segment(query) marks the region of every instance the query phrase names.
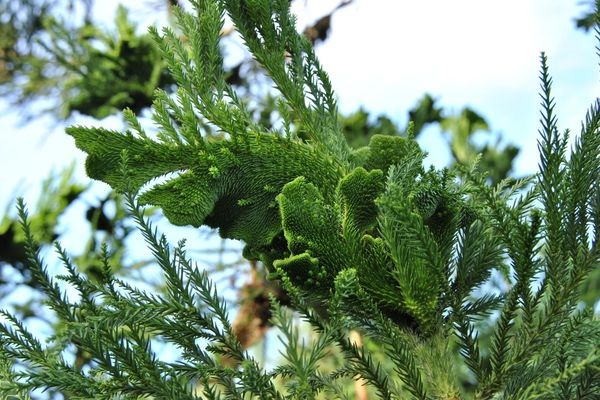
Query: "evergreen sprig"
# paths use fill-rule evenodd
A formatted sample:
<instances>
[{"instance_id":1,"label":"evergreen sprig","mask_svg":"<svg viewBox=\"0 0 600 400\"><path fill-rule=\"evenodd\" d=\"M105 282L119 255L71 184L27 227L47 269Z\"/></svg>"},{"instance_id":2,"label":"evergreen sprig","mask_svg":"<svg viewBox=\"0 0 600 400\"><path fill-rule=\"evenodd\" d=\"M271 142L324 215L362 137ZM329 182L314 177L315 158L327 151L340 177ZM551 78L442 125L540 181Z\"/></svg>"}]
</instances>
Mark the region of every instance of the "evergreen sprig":
<instances>
[{"instance_id":1,"label":"evergreen sprig","mask_svg":"<svg viewBox=\"0 0 600 400\"><path fill-rule=\"evenodd\" d=\"M74 302L47 273L29 226L25 205L18 204L29 264L59 322L59 330L46 344L38 340L17 317L5 312L0 334L2 364L1 394L12 394L39 388L56 390L68 397L127 398L289 399L334 395L344 398L345 378L362 378L379 398L593 399L600 390L599 321L592 309L581 304L581 285L600 264L597 224L600 212L600 101L596 101L588 112L571 152L567 152L569 133L559 133L547 57L541 54L540 169L534 178L491 185L477 167L437 170L423 167L424 154L412 136L373 135L368 145L351 151L340 129L332 86L307 42L297 33L287 0L196 0L193 13L176 11L181 37L172 30L150 30L179 89L173 97L159 90L156 95L153 117L159 133L150 136L131 111L123 113L131 128L123 133L99 128L73 127L67 131L87 154L87 173L125 194L133 217L165 278L165 293L149 293L114 276L107 248L100 257L104 261L99 280L83 277L60 246L56 248L67 273L55 278L71 286L78 296ZM174 247L142 217L144 204L158 206L173 224L218 227L221 236L245 241L244 257L262 263L291 299L291 312L272 300L272 311L284 345L282 363L270 371L250 356L237 339L224 302L209 277L187 257L183 241ZM218 44L225 14L231 18L251 53L270 75L278 90L283 130L268 129L255 119L225 80ZM303 344L289 314L293 311L308 322L317 335L312 346ZM181 355L176 362L160 361L153 349L158 342L177 348ZM494 270L509 284L505 293L486 293ZM325 360L339 354L344 364L333 371L324 368ZM359 330L367 342L362 347L348 338L350 329ZM64 356L73 349L86 357L69 363Z\"/></svg>"}]
</instances>

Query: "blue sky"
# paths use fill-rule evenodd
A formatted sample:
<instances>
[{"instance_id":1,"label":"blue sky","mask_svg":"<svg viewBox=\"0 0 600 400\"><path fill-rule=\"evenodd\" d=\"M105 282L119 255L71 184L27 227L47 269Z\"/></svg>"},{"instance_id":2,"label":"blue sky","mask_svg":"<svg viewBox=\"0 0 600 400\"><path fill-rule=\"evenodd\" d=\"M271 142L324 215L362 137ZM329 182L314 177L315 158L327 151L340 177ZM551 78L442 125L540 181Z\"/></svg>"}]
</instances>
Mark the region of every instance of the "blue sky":
<instances>
[{"instance_id":1,"label":"blue sky","mask_svg":"<svg viewBox=\"0 0 600 400\"><path fill-rule=\"evenodd\" d=\"M408 110L426 92L438 97L442 106L457 111L468 104L487 118L494 132L502 132L507 140L521 146L523 150L516 163L516 173L534 172L537 164L538 92L539 52L547 51L557 100L560 126L577 131L587 108L599 93L598 66L593 35L575 30L573 20L585 10L576 0L485 1L481 0L431 0L415 2L372 0L357 0L334 15L330 39L317 47L317 53L337 92L341 112L352 112L360 106L376 114L384 113L404 126ZM20 182L20 192L30 203L36 198L41 180L53 169L59 169L75 160L78 177L84 181L83 156L74 146L72 141L51 118L44 118L22 127L16 126L18 110L11 110L0 118L0 167L2 171L2 183L0 187L0 206L4 207ZM339 1L323 0L298 0L293 4L301 26L316 19L337 5ZM434 164L443 165L448 159L447 149L439 132L430 128L419 138ZM145 23L164 22L164 16L143 11L148 2L130 1L126 5L134 10L133 15ZM109 27L117 2L101 2L94 12ZM115 118L99 121L77 118L72 122L101 125L118 128L120 123Z\"/></svg>"},{"instance_id":2,"label":"blue sky","mask_svg":"<svg viewBox=\"0 0 600 400\"><path fill-rule=\"evenodd\" d=\"M408 110L425 91L439 98L441 104L455 110L467 105L479 111L488 119L493 131L502 132L508 140L520 145L523 150L516 164L517 173L535 172L537 161L536 145L538 124L539 53L544 50L548 55L559 115L559 126L577 131L588 106L600 93L598 62L593 35L575 29L573 19L585 10L577 0L518 0L496 1L469 0L408 2L375 0L367 1L357 0L356 4L342 9L334 17L331 38L317 50L320 60L328 71L339 96L341 111L348 112L362 106L377 113L384 113L405 124ZM440 136L429 130L422 139L434 162L447 160L446 147L439 144Z\"/></svg>"}]
</instances>

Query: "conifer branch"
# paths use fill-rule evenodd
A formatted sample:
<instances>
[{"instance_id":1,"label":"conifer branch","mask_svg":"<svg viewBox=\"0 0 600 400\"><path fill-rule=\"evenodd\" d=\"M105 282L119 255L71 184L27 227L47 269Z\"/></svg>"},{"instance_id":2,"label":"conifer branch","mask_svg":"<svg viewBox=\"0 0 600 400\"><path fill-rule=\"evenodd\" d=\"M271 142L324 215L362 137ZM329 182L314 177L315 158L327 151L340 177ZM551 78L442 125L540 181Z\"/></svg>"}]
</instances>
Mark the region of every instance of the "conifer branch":
<instances>
[{"instance_id":1,"label":"conifer branch","mask_svg":"<svg viewBox=\"0 0 600 400\"><path fill-rule=\"evenodd\" d=\"M159 133L149 136L131 109L123 112L131 130L124 132L74 126L67 131L87 154L87 174L124 193L129 209L164 279L164 292L148 292L114 275L109 248L102 247L100 272L93 279L83 275L58 243L54 247L67 273L51 278L44 264L22 199L17 203L28 264L61 328L43 344L15 314L0 312L0 395L50 389L70 398L287 399L326 396L348 397L343 385L350 378L363 380L382 399L486 398L590 398L600 391L599 318L581 304L582 285L599 267L600 171L600 103L597 99L589 110L571 152L567 153L568 131L560 135L546 54L541 54L540 172L533 178L488 185L485 174L465 168L436 170L423 167L425 155L412 136L374 135L364 147L352 151L339 126L335 97L329 79L306 40L298 33L287 0L193 0L193 12L174 11L182 37L170 29L150 30L178 87L176 94L156 92L153 117ZM184 240L174 247L144 216L142 205L157 205L172 224L217 227L221 236L245 241L244 256L256 263L260 261L289 297L289 312L271 298L272 322L281 330L283 362L271 371L261 364L237 341L225 301L208 275L187 256ZM229 14L250 52L263 66L282 95L277 100L283 131L264 128L226 80L219 45L224 17ZM310 345L301 342L290 312L296 312L316 331L316 340ZM508 287L502 293L486 293L493 270L503 272ZM164 361L155 352L155 343L167 345L181 353L176 361ZM341 354L344 363L332 371L322 367L331 354ZM359 330L369 346L358 346L347 337L349 329ZM57 283L60 279L76 293L74 301ZM86 356L66 362L70 349Z\"/></svg>"}]
</instances>

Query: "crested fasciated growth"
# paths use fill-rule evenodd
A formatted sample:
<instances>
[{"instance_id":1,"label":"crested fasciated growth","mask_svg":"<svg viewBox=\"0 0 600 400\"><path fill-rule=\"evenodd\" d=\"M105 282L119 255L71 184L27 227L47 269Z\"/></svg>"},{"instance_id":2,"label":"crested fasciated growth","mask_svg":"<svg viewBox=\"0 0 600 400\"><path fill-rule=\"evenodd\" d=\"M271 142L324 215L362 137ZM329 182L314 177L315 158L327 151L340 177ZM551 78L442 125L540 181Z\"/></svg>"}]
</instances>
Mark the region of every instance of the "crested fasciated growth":
<instances>
[{"instance_id":1,"label":"crested fasciated growth","mask_svg":"<svg viewBox=\"0 0 600 400\"><path fill-rule=\"evenodd\" d=\"M374 135L367 146L352 150L341 130L332 86L305 38L298 34L287 0L195 0L194 13L176 12L180 32L150 30L179 89L172 97L158 90L153 107L157 134L146 131L130 110L123 113L131 128L125 132L73 126L67 132L87 155L87 173L126 195L138 223L166 277L167 293L161 296L146 293L114 278L106 261L103 280L94 283L80 276L59 247L70 274L62 278L77 288L82 298L70 304L45 271L30 234L24 205L20 207L31 263L49 298L50 305L66 325L56 345L63 350L71 342L91 355L93 362L87 370L73 369L56 350L42 347L17 319L5 313L9 322L0 328L1 351L8 361L0 391L52 388L70 397L241 398L314 398L320 394L344 399L343 379L361 377L379 398L453 399L592 398L600 391L599 322L592 310L579 305L581 284L600 263L598 220L600 213L600 103L593 104L570 156L566 155L567 136L558 134L546 57L542 55L541 173L527 180L490 186L476 168L436 169L424 167L424 154L410 133L406 136ZM301 347L288 314L273 300L274 322L286 338L283 364L269 372L242 350L236 341L223 304L208 279L186 256L182 244L173 249L142 219L141 205L158 206L172 224L217 227L221 236L245 242L244 257L261 262L290 296L293 308L321 334L311 350ZM279 89L279 120L271 130L259 124L224 78L219 41L225 15L232 20L247 47ZM154 358L150 338L160 338L181 350L183 359L170 363ZM356 329L390 360L380 365L367 348L361 349L347 338L349 329ZM346 362L333 372L322 372L320 364L333 346L337 348ZM492 294L485 290L493 271L500 271L509 284L507 292ZM219 363L221 355L236 360L235 368ZM25 363L28 372L11 369L13 363ZM197 344L199 337L211 342L205 349Z\"/></svg>"},{"instance_id":2,"label":"crested fasciated growth","mask_svg":"<svg viewBox=\"0 0 600 400\"><path fill-rule=\"evenodd\" d=\"M217 227L222 237L243 240L245 257L262 261L274 277L286 275L297 288L317 295L319 302L329 303L337 274L352 267L357 270L361 285L388 316L413 326L418 332L430 332L441 319L444 274L449 275L453 238L469 214L474 215L462 189L448 172L425 171L422 166L423 153L411 137L375 135L367 146L352 151L340 130L333 92L307 41L298 34L285 2L248 4L241 2L198 2L196 20L190 14L179 13L180 28L191 45L187 46L173 32L153 33L179 86L175 99L161 92L156 97L154 118L160 133L151 138L127 111L132 130L124 133L98 128L74 127L67 129L79 148L89 154L86 164L89 176L107 183L118 191L140 192L139 203L159 207L172 224ZM270 131L256 123L223 77L222 60L217 47L225 7L250 50L263 65L280 91L281 129ZM392 245L404 236L414 243L399 249ZM122 151L127 151L128 165L120 163ZM168 176L162 183L153 184L153 179Z\"/></svg>"}]
</instances>

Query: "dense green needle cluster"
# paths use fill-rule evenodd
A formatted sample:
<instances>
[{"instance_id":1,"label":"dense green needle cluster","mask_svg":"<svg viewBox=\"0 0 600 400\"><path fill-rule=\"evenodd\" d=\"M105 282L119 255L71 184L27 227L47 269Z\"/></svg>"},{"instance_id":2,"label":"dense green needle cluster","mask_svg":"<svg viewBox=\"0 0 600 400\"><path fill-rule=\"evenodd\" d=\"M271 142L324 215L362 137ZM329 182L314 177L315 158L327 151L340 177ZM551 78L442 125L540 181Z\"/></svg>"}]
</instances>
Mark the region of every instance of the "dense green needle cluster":
<instances>
[{"instance_id":1,"label":"dense green needle cluster","mask_svg":"<svg viewBox=\"0 0 600 400\"><path fill-rule=\"evenodd\" d=\"M59 246L58 251L70 274L60 278L74 286L82 299L70 303L46 272L29 229L25 207L19 206L31 266L65 328L56 337L58 351L46 350L11 314L3 313L10 323L0 326L0 343L7 361L0 391L51 387L76 396L231 399L314 398L321 393L347 399L339 379L361 377L383 399L490 399L595 399L600 391L600 322L591 309L580 305L582 284L599 265L600 173L600 102L593 103L571 153L567 157L567 134L559 135L546 57L542 54L541 90L540 173L528 179L491 186L476 166L439 170L424 167L424 154L409 131L406 136L374 135L367 146L352 149L341 131L332 87L308 42L297 33L288 0L195 0L193 14L177 11L178 30L151 31L178 87L176 94L156 93L153 117L157 132L143 128L130 109L123 113L131 128L125 132L76 126L67 130L87 156L88 176L105 182L128 198L133 214L166 278L165 296L149 294L115 278L106 260L102 278L93 282L79 275ZM172 224L217 227L222 237L243 240L245 258L261 262L286 291L295 310L320 333L312 349L302 347L286 313L274 300L274 322L286 338L283 364L268 373L236 341L225 308L208 279L186 257L182 243L173 249L144 220L139 205L158 206ZM224 77L219 41L225 14L230 17L246 45L279 90L278 122L270 129L260 124ZM91 372L71 368L59 354L70 342L92 356ZM155 359L150 338L161 338L183 352L181 361L170 363ZM331 345L339 351L345 365L327 373L319 368ZM486 292L483 288L494 270L508 283L505 293ZM368 342L363 350L347 338L349 328L362 332ZM30 376L10 369L18 361L31 368ZM220 356L235 360L235 366L221 362ZM200 337L210 343L206 349L197 344ZM387 362L376 362L376 355L384 354ZM496 319L484 324L490 313Z\"/></svg>"},{"instance_id":2,"label":"dense green needle cluster","mask_svg":"<svg viewBox=\"0 0 600 400\"><path fill-rule=\"evenodd\" d=\"M180 87L175 100L161 93L156 100L155 117L160 133L153 139L132 119L132 127L136 132L119 132L96 128L75 127L68 129L78 147L88 153L87 170L90 177L106 182L118 191L141 192L140 203L161 207L168 220L177 225L209 226L218 229L222 237L244 240L246 257L263 261L274 276L287 275L292 283L327 304L333 293L334 282L339 272L352 268L357 269L360 284L386 314L397 320L407 322L423 332L430 332L440 319L443 308L440 303L445 270L450 269L450 250L467 206L452 176L444 172L425 171L422 166L423 155L413 138L375 134L368 145L351 151L338 125L334 99L325 74L318 64L309 46L298 34L284 4L258 4L250 8L234 2L224 4L250 48L264 65L282 94L282 131L269 131L255 122L223 79L220 55L215 52L220 26L221 5L208 3L197 5L202 25L195 26L187 14L180 15L181 30L194 44L188 48L170 31L156 38ZM412 243L397 249L395 242L405 240ZM124 150L129 163L122 165L121 160ZM266 26L264 20L272 15L277 17Z\"/></svg>"}]
</instances>

